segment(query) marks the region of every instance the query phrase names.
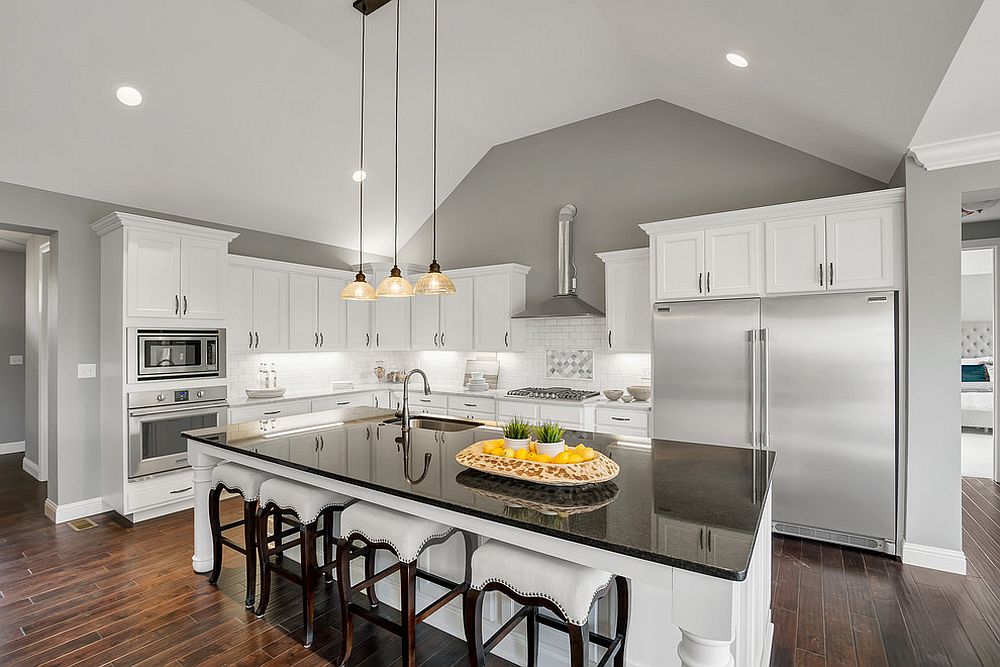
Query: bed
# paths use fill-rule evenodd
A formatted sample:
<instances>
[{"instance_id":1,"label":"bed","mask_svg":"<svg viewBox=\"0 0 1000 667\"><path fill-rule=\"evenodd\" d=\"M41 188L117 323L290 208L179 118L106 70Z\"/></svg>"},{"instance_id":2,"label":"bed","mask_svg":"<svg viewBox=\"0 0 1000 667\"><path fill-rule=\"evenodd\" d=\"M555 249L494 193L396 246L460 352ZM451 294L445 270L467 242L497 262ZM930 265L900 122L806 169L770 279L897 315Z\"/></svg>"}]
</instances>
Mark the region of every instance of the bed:
<instances>
[{"instance_id":1,"label":"bed","mask_svg":"<svg viewBox=\"0 0 1000 667\"><path fill-rule=\"evenodd\" d=\"M987 379L981 381L963 381L961 392L962 428L992 429L994 422L993 365L993 345L992 322L962 322L962 367L985 366Z\"/></svg>"}]
</instances>

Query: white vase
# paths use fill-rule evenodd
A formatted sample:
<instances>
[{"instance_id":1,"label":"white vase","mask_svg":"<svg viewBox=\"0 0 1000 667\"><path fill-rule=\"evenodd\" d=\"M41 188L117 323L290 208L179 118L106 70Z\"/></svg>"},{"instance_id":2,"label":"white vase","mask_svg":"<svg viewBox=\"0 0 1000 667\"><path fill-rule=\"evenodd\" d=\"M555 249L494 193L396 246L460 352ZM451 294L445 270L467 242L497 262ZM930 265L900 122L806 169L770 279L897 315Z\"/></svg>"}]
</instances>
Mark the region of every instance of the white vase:
<instances>
[{"instance_id":1,"label":"white vase","mask_svg":"<svg viewBox=\"0 0 1000 667\"><path fill-rule=\"evenodd\" d=\"M550 457L554 457L565 450L565 440L561 440L555 443L548 443L536 442L536 450L538 454L543 454Z\"/></svg>"},{"instance_id":2,"label":"white vase","mask_svg":"<svg viewBox=\"0 0 1000 667\"><path fill-rule=\"evenodd\" d=\"M505 447L516 451L520 449L528 449L530 442L530 438L518 439L514 439L503 437L504 441Z\"/></svg>"}]
</instances>

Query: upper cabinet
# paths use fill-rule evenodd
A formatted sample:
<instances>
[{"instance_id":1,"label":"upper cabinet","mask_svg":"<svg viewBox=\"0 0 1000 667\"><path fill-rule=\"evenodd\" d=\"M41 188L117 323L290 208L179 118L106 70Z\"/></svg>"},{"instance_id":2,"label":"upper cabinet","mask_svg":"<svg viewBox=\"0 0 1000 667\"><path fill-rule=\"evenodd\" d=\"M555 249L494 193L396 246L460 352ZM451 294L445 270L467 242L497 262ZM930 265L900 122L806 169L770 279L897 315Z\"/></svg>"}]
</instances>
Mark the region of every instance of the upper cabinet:
<instances>
[{"instance_id":1,"label":"upper cabinet","mask_svg":"<svg viewBox=\"0 0 1000 667\"><path fill-rule=\"evenodd\" d=\"M112 213L91 226L102 238L102 264L108 272L116 272L116 266L124 266L119 273L125 318L140 318L152 326L152 319L169 320L187 319L193 322L217 323L226 319L228 295L228 244L237 234L191 225L122 213Z\"/></svg>"},{"instance_id":2,"label":"upper cabinet","mask_svg":"<svg viewBox=\"0 0 1000 667\"><path fill-rule=\"evenodd\" d=\"M470 351L474 350L474 280L472 276L459 277L449 274L456 288L456 294L440 296L415 296L411 303L411 350L447 350Z\"/></svg>"},{"instance_id":3,"label":"upper cabinet","mask_svg":"<svg viewBox=\"0 0 1000 667\"><path fill-rule=\"evenodd\" d=\"M512 316L524 310L526 295L526 277L529 267L513 264L478 269L483 272L474 275L474 321L474 350L481 352L519 351L523 349L523 320L515 320Z\"/></svg>"},{"instance_id":4,"label":"upper cabinet","mask_svg":"<svg viewBox=\"0 0 1000 667\"><path fill-rule=\"evenodd\" d=\"M606 349L611 352L650 352L651 318L649 293L650 283L649 248L601 253L596 254L605 264L606 317L607 325Z\"/></svg>"},{"instance_id":5,"label":"upper cabinet","mask_svg":"<svg viewBox=\"0 0 1000 667\"><path fill-rule=\"evenodd\" d=\"M698 299L773 294L901 288L903 281L901 268L904 188L893 189L645 224L641 226L651 237L653 301Z\"/></svg>"}]
</instances>

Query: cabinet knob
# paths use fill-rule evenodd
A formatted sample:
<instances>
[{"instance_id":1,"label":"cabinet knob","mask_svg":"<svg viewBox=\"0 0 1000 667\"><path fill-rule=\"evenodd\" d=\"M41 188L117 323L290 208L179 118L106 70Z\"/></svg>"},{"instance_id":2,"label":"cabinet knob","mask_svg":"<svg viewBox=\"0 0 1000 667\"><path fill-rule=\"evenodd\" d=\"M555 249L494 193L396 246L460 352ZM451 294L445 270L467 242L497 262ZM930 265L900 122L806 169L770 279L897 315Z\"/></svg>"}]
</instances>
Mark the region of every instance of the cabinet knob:
<instances>
[{"instance_id":1,"label":"cabinet knob","mask_svg":"<svg viewBox=\"0 0 1000 667\"><path fill-rule=\"evenodd\" d=\"M163 394L159 394L155 397L157 402L162 402L166 400L166 396Z\"/></svg>"},{"instance_id":2,"label":"cabinet knob","mask_svg":"<svg viewBox=\"0 0 1000 667\"><path fill-rule=\"evenodd\" d=\"M203 390L200 390L196 392L196 396L199 398L203 398L206 394L207 393Z\"/></svg>"}]
</instances>

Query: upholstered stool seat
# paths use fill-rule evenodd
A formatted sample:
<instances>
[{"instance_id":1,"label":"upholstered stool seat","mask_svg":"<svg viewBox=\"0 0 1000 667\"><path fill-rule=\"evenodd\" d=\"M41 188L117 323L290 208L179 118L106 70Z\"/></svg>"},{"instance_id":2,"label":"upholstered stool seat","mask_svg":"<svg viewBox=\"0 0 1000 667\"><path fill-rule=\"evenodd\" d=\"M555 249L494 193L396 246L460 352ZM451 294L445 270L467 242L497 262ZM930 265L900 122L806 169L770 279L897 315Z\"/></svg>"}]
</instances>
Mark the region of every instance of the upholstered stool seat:
<instances>
[{"instance_id":1,"label":"upholstered stool seat","mask_svg":"<svg viewBox=\"0 0 1000 667\"><path fill-rule=\"evenodd\" d=\"M355 534L370 543L386 544L394 551L399 560L405 563L415 561L428 543L435 540L446 539L456 530L445 525L368 503L356 503L341 514L341 535Z\"/></svg>"},{"instance_id":2,"label":"upholstered stool seat","mask_svg":"<svg viewBox=\"0 0 1000 667\"><path fill-rule=\"evenodd\" d=\"M316 583L321 575L328 583L332 583L332 572L336 566L333 556L334 537L333 526L334 515L350 505L355 500L339 493L282 478L271 478L260 486L259 506L256 515L256 532L262 570L260 601L255 613L259 618L265 614L269 599L272 572L301 585L304 645L308 647L312 644L314 633L314 607ZM300 567L298 571L289 570L278 564L283 552L294 547L300 548ZM322 534L324 549L324 562L320 564L317 557L317 539ZM284 544L282 539L298 531L298 538ZM273 534L268 532L269 520L273 517ZM284 522L296 527L286 531L283 527ZM319 523L321 517L323 521L321 534ZM271 556L278 556L273 563Z\"/></svg>"},{"instance_id":3,"label":"upholstered stool seat","mask_svg":"<svg viewBox=\"0 0 1000 667\"><path fill-rule=\"evenodd\" d=\"M209 499L209 521L213 542L213 567L209 579L209 583L216 584L221 573L222 565L222 547L225 546L245 556L246 588L245 607L250 608L254 605L256 591L257 555L255 520L258 499L261 486L270 476L265 473L233 463L222 463L213 468ZM220 508L221 494L223 490L240 494L243 499L243 519L225 525L221 525ZM236 527L244 527L244 541L241 545L226 537L223 533Z\"/></svg>"},{"instance_id":4,"label":"upholstered stool seat","mask_svg":"<svg viewBox=\"0 0 1000 667\"><path fill-rule=\"evenodd\" d=\"M480 546L472 557L470 587L465 598L464 616L471 663L474 667L484 667L486 655L524 619L528 621L528 666L533 667L537 664L538 642L538 628L540 623L566 632L570 638L570 658L572 667L585 667L588 643L593 642L606 648L607 652L600 665L608 664L613 655L615 667L624 667L625 640L629 609L628 582L622 577L494 540ZM497 590L524 606L489 639L484 641L482 633L482 593ZM617 592L617 615L613 637L608 637L590 632L587 623L597 599L610 589L613 581ZM545 608L557 615L562 622L538 614L538 608Z\"/></svg>"},{"instance_id":5,"label":"upholstered stool seat","mask_svg":"<svg viewBox=\"0 0 1000 667\"><path fill-rule=\"evenodd\" d=\"M417 568L417 561L422 552L432 546L444 543L459 531L449 526L368 503L358 502L344 510L341 516L341 536L337 543L337 582L340 594L342 653L336 664L347 665L353 648L353 622L356 615L375 623L400 637L402 645L402 667L416 667L416 626L452 600L461 596L468 588L472 552L475 546L474 536L463 532L466 551L466 570L463 582L455 582ZM400 575L400 610L398 620L379 614L379 599L375 594L375 584L396 572ZM418 612L416 605L416 581L419 577L446 589L443 595ZM354 542L363 543L365 556L365 580L352 586L350 566ZM396 556L397 561L376 574L374 553L378 550L387 550ZM360 591L367 591L369 603L366 607L353 600L353 596Z\"/></svg>"}]
</instances>

